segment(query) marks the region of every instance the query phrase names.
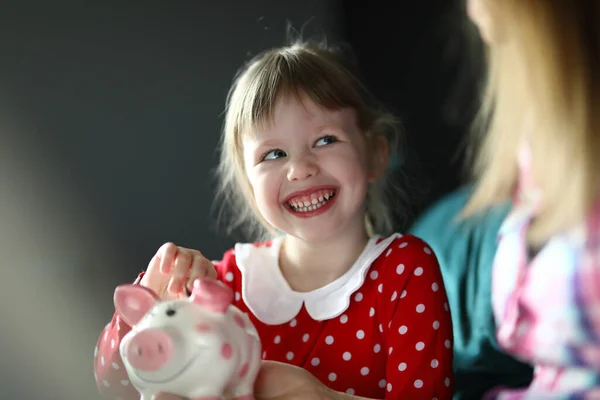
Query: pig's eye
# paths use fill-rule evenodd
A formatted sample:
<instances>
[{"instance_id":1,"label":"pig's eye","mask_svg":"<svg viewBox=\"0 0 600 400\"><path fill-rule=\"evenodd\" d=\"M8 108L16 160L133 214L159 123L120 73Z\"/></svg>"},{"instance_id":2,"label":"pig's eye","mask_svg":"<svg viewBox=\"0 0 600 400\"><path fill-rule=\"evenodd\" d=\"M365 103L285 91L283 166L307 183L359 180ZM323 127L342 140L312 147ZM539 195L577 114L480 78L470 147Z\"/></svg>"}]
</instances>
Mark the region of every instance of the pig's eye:
<instances>
[{"instance_id":1,"label":"pig's eye","mask_svg":"<svg viewBox=\"0 0 600 400\"><path fill-rule=\"evenodd\" d=\"M167 309L166 311L166 315L168 316L172 316L175 315L176 311L173 309Z\"/></svg>"}]
</instances>

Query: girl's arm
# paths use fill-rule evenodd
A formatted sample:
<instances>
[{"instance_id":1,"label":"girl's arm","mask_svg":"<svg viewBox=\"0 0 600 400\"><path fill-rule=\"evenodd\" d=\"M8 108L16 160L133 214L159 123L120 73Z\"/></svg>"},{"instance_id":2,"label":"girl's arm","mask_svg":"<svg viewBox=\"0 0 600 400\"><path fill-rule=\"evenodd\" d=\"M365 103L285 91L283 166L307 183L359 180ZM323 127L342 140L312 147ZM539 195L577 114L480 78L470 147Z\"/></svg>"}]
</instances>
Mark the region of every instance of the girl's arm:
<instances>
[{"instance_id":1,"label":"girl's arm","mask_svg":"<svg viewBox=\"0 0 600 400\"><path fill-rule=\"evenodd\" d=\"M380 322L383 327L388 356L386 368L386 398L436 398L440 400L452 398L454 384L453 379L453 334L451 316L441 272L436 256L428 245L422 239L407 235L399 240L400 244L394 247L390 255L393 268L385 268L386 280L381 296Z\"/></svg>"},{"instance_id":2,"label":"girl's arm","mask_svg":"<svg viewBox=\"0 0 600 400\"><path fill-rule=\"evenodd\" d=\"M121 398L124 400L136 400L140 398L138 391L131 385L126 371L123 365L119 350L121 339L132 329L125 322L121 320L115 312L110 323L103 329L97 342L94 354L94 374L98 390L102 398L111 399ZM138 284L144 274L142 272L133 284Z\"/></svg>"}]
</instances>

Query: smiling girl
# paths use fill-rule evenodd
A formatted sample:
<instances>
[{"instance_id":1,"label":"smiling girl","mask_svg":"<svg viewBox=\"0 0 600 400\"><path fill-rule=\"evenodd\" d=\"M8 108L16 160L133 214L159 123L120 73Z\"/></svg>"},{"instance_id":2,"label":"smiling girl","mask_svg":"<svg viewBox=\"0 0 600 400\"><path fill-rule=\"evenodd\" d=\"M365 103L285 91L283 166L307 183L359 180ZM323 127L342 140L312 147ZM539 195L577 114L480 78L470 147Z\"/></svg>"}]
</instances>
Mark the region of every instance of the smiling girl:
<instances>
[{"instance_id":1,"label":"smiling girl","mask_svg":"<svg viewBox=\"0 0 600 400\"><path fill-rule=\"evenodd\" d=\"M253 243L238 243L213 265L199 252L168 243L162 246L137 281L165 298L184 295L197 277L208 276L221 280L235 292L235 305L250 316L260 335L264 351L263 358L297 366L315 379L305 379L297 398L373 398L450 399L452 395L452 326L444 285L435 254L420 238L392 231L391 211L398 199L385 177L388 159L395 146L398 133L392 116L382 111L337 54L322 45L299 43L268 51L253 59L238 75L229 95L221 149L220 173L221 193L235 216L232 227L244 226L262 234L252 237ZM95 364L99 391L108 398L136 398L137 393L128 383L118 352L119 341L130 329L116 315L100 336Z\"/></svg>"}]
</instances>

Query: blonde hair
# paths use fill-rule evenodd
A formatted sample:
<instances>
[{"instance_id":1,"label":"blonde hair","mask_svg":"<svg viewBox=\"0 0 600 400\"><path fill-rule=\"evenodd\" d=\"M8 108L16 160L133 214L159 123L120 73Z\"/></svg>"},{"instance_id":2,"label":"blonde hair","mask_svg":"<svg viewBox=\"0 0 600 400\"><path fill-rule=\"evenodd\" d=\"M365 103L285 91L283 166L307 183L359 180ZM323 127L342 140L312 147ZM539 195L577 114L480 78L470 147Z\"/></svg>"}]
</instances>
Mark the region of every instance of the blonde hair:
<instances>
[{"instance_id":1,"label":"blonde hair","mask_svg":"<svg viewBox=\"0 0 600 400\"><path fill-rule=\"evenodd\" d=\"M581 222L599 193L600 149L600 33L599 29L600 3L594 1L572 0L486 0L496 27L501 30L500 40L488 47L488 76L481 112L474 126L477 149L473 167L477 181L475 192L464 210L464 215L471 215L501 201L509 199L518 183L517 151L524 138L530 144L532 159L532 177L542 194L542 203L529 232L528 242L533 245L540 245L561 230L568 229Z\"/></svg>"},{"instance_id":2,"label":"blonde hair","mask_svg":"<svg viewBox=\"0 0 600 400\"><path fill-rule=\"evenodd\" d=\"M284 95L305 96L320 106L330 109L352 108L356 113L358 126L365 133L368 142L372 145L374 136L386 137L390 153L398 150L401 137L396 118L381 107L343 60L341 54L324 43L297 40L289 46L271 49L258 55L239 71L227 96L225 121L220 143L220 161L217 171L218 185L217 200L222 212L228 208L230 220L225 225L231 233L240 228L249 235L249 240L267 239L278 233L262 217L256 206L252 190L244 168L242 137L251 132L259 125L272 120L274 107L279 97ZM404 195L399 186L393 185L385 176L369 186L366 202L366 222L369 233L390 234L394 228L394 211L392 202L400 202Z\"/></svg>"}]
</instances>

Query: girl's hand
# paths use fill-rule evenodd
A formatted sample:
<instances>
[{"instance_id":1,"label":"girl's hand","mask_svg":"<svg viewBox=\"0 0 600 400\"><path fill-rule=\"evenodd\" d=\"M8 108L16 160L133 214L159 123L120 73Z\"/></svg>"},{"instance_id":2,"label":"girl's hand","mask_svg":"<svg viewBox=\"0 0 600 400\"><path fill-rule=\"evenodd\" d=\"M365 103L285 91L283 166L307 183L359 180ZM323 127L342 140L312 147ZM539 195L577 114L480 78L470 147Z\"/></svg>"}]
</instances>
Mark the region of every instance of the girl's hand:
<instances>
[{"instance_id":1,"label":"girl's hand","mask_svg":"<svg viewBox=\"0 0 600 400\"><path fill-rule=\"evenodd\" d=\"M302 368L283 363L271 361L263 361L262 366L255 384L255 396L256 400L340 400L344 399L357 398L334 391L323 384L309 372Z\"/></svg>"},{"instance_id":2,"label":"girl's hand","mask_svg":"<svg viewBox=\"0 0 600 400\"><path fill-rule=\"evenodd\" d=\"M214 265L197 250L189 249L177 246L172 243L164 243L159 249L150 262L146 271L141 280L140 284L149 288L156 292L161 299L171 299L185 297L190 293L193 287L193 283L195 279L205 277L216 279L217 273Z\"/></svg>"}]
</instances>

